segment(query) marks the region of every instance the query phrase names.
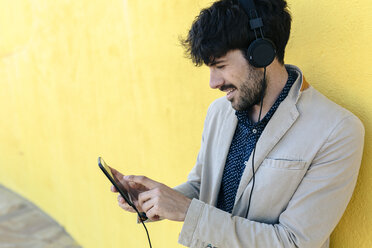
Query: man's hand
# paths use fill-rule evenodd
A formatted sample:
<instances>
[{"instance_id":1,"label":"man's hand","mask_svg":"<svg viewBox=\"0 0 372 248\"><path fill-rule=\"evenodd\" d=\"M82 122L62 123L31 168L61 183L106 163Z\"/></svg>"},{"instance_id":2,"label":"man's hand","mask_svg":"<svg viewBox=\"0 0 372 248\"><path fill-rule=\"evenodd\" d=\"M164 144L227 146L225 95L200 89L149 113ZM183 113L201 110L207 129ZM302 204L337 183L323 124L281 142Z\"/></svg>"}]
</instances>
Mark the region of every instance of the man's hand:
<instances>
[{"instance_id":1,"label":"man's hand","mask_svg":"<svg viewBox=\"0 0 372 248\"><path fill-rule=\"evenodd\" d=\"M177 221L184 221L188 209L191 202L191 200L182 194L165 185L158 182L152 180L144 176L125 176L124 179L132 185L136 185L138 187L142 189L148 189L147 191L143 192L138 195L138 203L141 208L146 214L148 218L152 220L167 219Z\"/></svg>"},{"instance_id":2,"label":"man's hand","mask_svg":"<svg viewBox=\"0 0 372 248\"><path fill-rule=\"evenodd\" d=\"M149 190L145 187L143 185L132 182L128 182L124 179L124 175L119 172L113 168L110 167L111 171L113 175L117 180L120 184L119 187L121 186L126 189L130 193L132 200L139 212L144 212L141 208L138 203L138 197L139 193ZM134 213L136 213L136 212L124 199L119 193L117 199L120 207L127 211ZM118 193L117 189L112 185L111 187L111 191L115 193Z\"/></svg>"}]
</instances>

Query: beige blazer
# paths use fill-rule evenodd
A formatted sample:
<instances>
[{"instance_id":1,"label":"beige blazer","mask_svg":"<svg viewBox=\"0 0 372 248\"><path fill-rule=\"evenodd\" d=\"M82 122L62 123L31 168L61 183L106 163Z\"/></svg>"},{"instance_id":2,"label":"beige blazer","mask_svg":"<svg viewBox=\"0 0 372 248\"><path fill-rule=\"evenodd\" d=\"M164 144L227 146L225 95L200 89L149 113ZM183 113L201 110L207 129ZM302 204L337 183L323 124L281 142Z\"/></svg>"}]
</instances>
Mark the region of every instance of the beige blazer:
<instances>
[{"instance_id":1,"label":"beige blazer","mask_svg":"<svg viewBox=\"0 0 372 248\"><path fill-rule=\"evenodd\" d=\"M342 216L350 199L355 186L362 156L364 137L364 127L356 116L329 100L306 83L299 68L287 65L298 72L298 78L292 87L286 99L282 102L264 130L257 144L255 159L256 180L249 215L247 216L248 201L252 183L251 158L245 163L247 164L239 185L232 214L216 209L216 205L224 166L237 123L237 119L229 101L225 97L218 99L209 107L205 122L201 147L196 164L188 176L188 181L174 189L193 199L189 209L179 237L179 243L189 247L201 248L208 247L228 248L249 247L261 247L265 248L280 247L329 247L329 236Z\"/></svg>"}]
</instances>

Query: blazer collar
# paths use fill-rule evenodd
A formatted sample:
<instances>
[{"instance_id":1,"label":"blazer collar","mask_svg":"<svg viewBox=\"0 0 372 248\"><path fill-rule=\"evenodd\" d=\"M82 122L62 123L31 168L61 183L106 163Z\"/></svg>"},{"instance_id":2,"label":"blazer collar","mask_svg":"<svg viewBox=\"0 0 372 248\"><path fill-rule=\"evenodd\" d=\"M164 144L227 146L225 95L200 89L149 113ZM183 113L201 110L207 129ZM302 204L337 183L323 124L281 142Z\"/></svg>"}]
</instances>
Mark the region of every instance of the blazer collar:
<instances>
[{"instance_id":1,"label":"blazer collar","mask_svg":"<svg viewBox=\"0 0 372 248\"><path fill-rule=\"evenodd\" d=\"M235 110L232 108L230 103L226 103L229 104L227 114L224 119L223 124L221 131L221 135L219 135L218 142L219 153L217 155L218 157L216 166L218 174L217 174L212 183L213 184L211 188L213 192L211 192L212 199L211 203L216 206L222 178L225 165L230 146L234 135L238 120L235 114Z\"/></svg>"}]
</instances>

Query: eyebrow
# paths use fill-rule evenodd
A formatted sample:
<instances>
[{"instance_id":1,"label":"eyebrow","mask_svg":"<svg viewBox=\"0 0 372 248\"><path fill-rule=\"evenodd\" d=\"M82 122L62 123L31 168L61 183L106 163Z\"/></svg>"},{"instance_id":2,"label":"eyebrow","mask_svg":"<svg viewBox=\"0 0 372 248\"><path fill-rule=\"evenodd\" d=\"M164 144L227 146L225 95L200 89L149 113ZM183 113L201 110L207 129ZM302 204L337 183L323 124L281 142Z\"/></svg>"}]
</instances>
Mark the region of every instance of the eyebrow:
<instances>
[{"instance_id":1,"label":"eyebrow","mask_svg":"<svg viewBox=\"0 0 372 248\"><path fill-rule=\"evenodd\" d=\"M223 60L216 60L212 62L211 62L209 66L213 66L220 63L224 63L226 61L222 59Z\"/></svg>"}]
</instances>

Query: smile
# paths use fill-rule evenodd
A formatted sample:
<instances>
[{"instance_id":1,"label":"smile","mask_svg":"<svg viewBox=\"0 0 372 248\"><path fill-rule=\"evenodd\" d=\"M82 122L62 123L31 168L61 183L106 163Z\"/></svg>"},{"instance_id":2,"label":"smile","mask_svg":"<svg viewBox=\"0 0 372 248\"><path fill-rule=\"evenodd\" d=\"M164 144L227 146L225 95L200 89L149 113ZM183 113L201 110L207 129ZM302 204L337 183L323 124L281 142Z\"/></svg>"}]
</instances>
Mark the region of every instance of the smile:
<instances>
[{"instance_id":1,"label":"smile","mask_svg":"<svg viewBox=\"0 0 372 248\"><path fill-rule=\"evenodd\" d=\"M230 88L227 92L227 95L226 96L228 100L231 100L235 94L236 90L235 88L231 89Z\"/></svg>"}]
</instances>

